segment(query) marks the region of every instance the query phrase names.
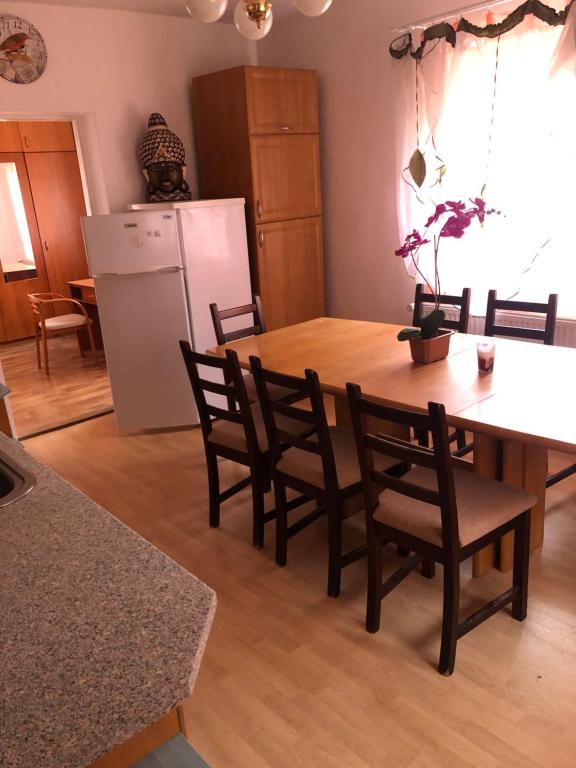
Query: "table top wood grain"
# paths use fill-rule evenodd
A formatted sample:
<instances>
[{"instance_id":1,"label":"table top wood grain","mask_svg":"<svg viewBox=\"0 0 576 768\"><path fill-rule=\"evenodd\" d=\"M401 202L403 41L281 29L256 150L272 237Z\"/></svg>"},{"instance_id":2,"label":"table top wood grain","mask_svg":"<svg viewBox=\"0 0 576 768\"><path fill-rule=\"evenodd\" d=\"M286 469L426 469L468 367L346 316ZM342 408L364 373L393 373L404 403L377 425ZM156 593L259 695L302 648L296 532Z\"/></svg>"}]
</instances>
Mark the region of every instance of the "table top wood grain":
<instances>
[{"instance_id":1,"label":"table top wood grain","mask_svg":"<svg viewBox=\"0 0 576 768\"><path fill-rule=\"evenodd\" d=\"M452 335L449 357L426 366L412 362L408 342L398 342L396 336L402 326L336 318L320 318L245 339L212 349L211 353L221 355L226 347L235 349L244 368L249 367L249 356L260 356L264 366L285 374L301 375L307 367L317 371L324 391L337 395L345 394L346 382L359 383L365 394L388 404L424 410L430 400L443 403L452 424L499 437L507 437L576 453L576 406L572 406L576 365L576 350L506 339L495 339L496 349L494 373L487 375L478 374L476 344L485 337L468 334Z\"/></svg>"}]
</instances>

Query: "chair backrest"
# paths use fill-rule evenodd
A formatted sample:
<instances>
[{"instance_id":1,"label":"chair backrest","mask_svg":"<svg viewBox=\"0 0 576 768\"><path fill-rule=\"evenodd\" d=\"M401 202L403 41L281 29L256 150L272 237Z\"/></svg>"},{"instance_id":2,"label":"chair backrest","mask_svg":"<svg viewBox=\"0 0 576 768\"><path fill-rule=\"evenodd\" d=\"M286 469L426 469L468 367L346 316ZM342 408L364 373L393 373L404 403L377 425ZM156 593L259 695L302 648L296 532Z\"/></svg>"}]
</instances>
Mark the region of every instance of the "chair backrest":
<instances>
[{"instance_id":1,"label":"chair backrest","mask_svg":"<svg viewBox=\"0 0 576 768\"><path fill-rule=\"evenodd\" d=\"M264 369L259 358L251 355L250 363L258 393L270 448L270 455L274 463L280 458L283 446L293 447L312 455L321 457L324 479L324 486L327 491L338 491L338 485L335 461L323 398L318 376L314 370L306 369L304 378L290 376ZM268 385L274 385L294 390L300 401L309 403L309 409L271 399ZM309 426L310 432L307 438L286 430L286 419Z\"/></svg>"},{"instance_id":2,"label":"chair backrest","mask_svg":"<svg viewBox=\"0 0 576 768\"><path fill-rule=\"evenodd\" d=\"M459 308L459 315L458 320L452 320L446 319L442 324L442 328L456 330L462 333L466 333L468 328L471 292L470 288L464 288L461 296L456 295L440 294L438 298L440 305L451 305ZM435 304L435 299L433 294L425 292L422 284L416 284L413 319L413 326L418 326L420 320L424 313L424 305Z\"/></svg>"},{"instance_id":3,"label":"chair backrest","mask_svg":"<svg viewBox=\"0 0 576 768\"><path fill-rule=\"evenodd\" d=\"M251 404L248 399L242 373L236 352L232 350L226 350L226 358L221 358L193 351L188 341L180 340L180 346L192 387L198 411L205 441L213 430L212 419L218 419L240 425L244 428L248 455L255 456L259 451L258 443ZM220 370L226 383L220 383L203 378L198 366L206 366L212 369ZM228 406L223 408L210 404L206 398L206 392L225 396Z\"/></svg>"},{"instance_id":4,"label":"chair backrest","mask_svg":"<svg viewBox=\"0 0 576 768\"><path fill-rule=\"evenodd\" d=\"M34 293L32 294L27 294L27 298L30 304L33 313L40 319L44 319L44 310L50 308L59 300L66 299L63 295L56 293Z\"/></svg>"},{"instance_id":5,"label":"chair backrest","mask_svg":"<svg viewBox=\"0 0 576 768\"><path fill-rule=\"evenodd\" d=\"M501 336L542 341L546 345L553 345L556 325L558 294L550 294L547 303L529 302L497 299L497 290L490 290L488 296L484 334L486 336ZM502 322L496 323L496 314L498 310L525 312L543 315L544 328L530 328L516 327L503 324L506 318L501 318Z\"/></svg>"},{"instance_id":6,"label":"chair backrest","mask_svg":"<svg viewBox=\"0 0 576 768\"><path fill-rule=\"evenodd\" d=\"M378 504L378 496L384 490L389 489L401 494L439 507L441 512L443 549L455 552L459 545L458 519L452 465L462 460L454 460L450 455L448 432L444 405L429 402L427 414L386 406L364 397L358 385L348 383L347 390L364 489L366 520L369 530L373 530L373 514ZM375 469L373 453L381 453L403 462L432 470L436 473L437 487L432 489L414 483L399 477L395 477ZM432 448L424 447L394 436L374 432L369 426L369 417L381 419L416 430L429 431L432 435Z\"/></svg>"},{"instance_id":7,"label":"chair backrest","mask_svg":"<svg viewBox=\"0 0 576 768\"><path fill-rule=\"evenodd\" d=\"M235 340L247 337L261 334L266 332L262 310L260 296L256 294L253 297L253 303L223 310L220 311L216 303L210 303L210 310L218 346ZM253 314L253 324L245 328L231 331L225 332L221 321L233 318Z\"/></svg>"}]
</instances>

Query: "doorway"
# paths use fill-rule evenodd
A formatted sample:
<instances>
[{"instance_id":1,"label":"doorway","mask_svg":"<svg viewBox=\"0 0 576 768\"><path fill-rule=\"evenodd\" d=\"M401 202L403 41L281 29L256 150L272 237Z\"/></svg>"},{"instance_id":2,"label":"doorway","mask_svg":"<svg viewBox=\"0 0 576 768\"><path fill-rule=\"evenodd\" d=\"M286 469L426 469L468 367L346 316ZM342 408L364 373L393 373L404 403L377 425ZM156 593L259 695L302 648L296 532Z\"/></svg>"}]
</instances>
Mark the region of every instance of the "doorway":
<instances>
[{"instance_id":1,"label":"doorway","mask_svg":"<svg viewBox=\"0 0 576 768\"><path fill-rule=\"evenodd\" d=\"M112 410L112 399L99 327L96 297L85 254L81 223L87 209L77 142L72 122L64 120L2 120L0 126L0 353L6 384L11 390L11 403L17 436L23 438ZM41 296L40 314L33 312L29 295ZM89 335L94 335L96 349L93 355Z\"/></svg>"}]
</instances>

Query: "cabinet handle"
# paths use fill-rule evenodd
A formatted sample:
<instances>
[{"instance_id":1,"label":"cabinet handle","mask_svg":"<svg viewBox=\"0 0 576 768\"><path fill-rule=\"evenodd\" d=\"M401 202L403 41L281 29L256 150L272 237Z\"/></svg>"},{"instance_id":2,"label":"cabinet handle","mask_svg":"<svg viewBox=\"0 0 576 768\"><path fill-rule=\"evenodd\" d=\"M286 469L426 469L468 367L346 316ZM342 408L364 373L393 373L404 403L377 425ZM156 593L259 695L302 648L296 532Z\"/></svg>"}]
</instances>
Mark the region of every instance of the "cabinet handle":
<instances>
[{"instance_id":1,"label":"cabinet handle","mask_svg":"<svg viewBox=\"0 0 576 768\"><path fill-rule=\"evenodd\" d=\"M30 141L28 136L26 134L24 137L24 141L26 148L29 148L30 146Z\"/></svg>"},{"instance_id":2,"label":"cabinet handle","mask_svg":"<svg viewBox=\"0 0 576 768\"><path fill-rule=\"evenodd\" d=\"M260 200L257 200L256 205L257 216L260 218L262 215L262 206Z\"/></svg>"},{"instance_id":3,"label":"cabinet handle","mask_svg":"<svg viewBox=\"0 0 576 768\"><path fill-rule=\"evenodd\" d=\"M44 242L44 247L45 251L46 251L50 250L48 248L48 244L46 239Z\"/></svg>"},{"instance_id":4,"label":"cabinet handle","mask_svg":"<svg viewBox=\"0 0 576 768\"><path fill-rule=\"evenodd\" d=\"M293 127L291 126L280 126L280 130L285 131L289 131L293 130Z\"/></svg>"},{"instance_id":5,"label":"cabinet handle","mask_svg":"<svg viewBox=\"0 0 576 768\"><path fill-rule=\"evenodd\" d=\"M260 230L259 233L258 238L260 247L263 248L264 244L264 234L262 230Z\"/></svg>"}]
</instances>

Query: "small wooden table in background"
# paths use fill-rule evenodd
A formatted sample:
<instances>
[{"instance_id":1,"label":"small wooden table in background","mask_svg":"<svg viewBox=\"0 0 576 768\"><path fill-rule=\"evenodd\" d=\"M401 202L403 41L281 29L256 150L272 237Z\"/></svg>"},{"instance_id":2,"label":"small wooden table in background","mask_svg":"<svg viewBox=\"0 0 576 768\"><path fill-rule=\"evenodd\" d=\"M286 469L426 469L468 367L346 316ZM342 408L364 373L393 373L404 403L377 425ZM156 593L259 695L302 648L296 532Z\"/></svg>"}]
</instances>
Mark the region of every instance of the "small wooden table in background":
<instances>
[{"instance_id":1,"label":"small wooden table in background","mask_svg":"<svg viewBox=\"0 0 576 768\"><path fill-rule=\"evenodd\" d=\"M93 324L93 331L95 344L97 349L103 349L103 343L99 318L95 288L94 282L94 278L87 278L67 282L71 298L75 299L81 302L85 308ZM90 346L87 331L83 329L79 333L81 346L83 351L90 351Z\"/></svg>"}]
</instances>

